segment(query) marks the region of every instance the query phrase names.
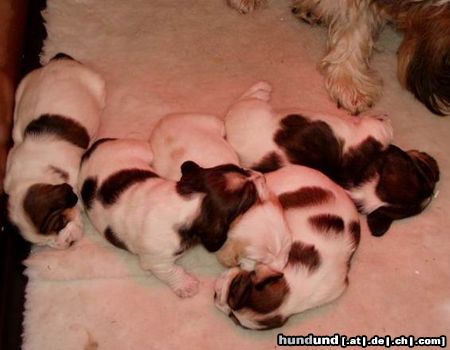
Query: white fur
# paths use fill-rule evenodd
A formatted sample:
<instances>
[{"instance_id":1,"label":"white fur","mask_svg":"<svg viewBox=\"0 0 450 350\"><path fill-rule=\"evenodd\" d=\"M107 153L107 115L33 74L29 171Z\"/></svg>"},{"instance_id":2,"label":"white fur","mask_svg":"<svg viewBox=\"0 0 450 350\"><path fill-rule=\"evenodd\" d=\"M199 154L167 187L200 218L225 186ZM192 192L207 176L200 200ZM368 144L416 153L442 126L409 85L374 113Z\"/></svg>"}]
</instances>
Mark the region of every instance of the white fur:
<instances>
[{"instance_id":1,"label":"white fur","mask_svg":"<svg viewBox=\"0 0 450 350\"><path fill-rule=\"evenodd\" d=\"M95 228L102 234L110 226L119 239L124 242L129 250L138 255L143 269L149 270L158 278L168 284L179 297L189 297L195 295L198 290L198 280L175 263L179 256L174 254L180 249L181 238L176 230L182 226L190 224L200 210L202 195L194 195L187 199L179 195L176 190L176 182L156 177L134 185L121 194L118 202L108 207L104 207L100 202L94 200L92 209L88 211L89 217ZM150 164L153 156L149 144L142 141L127 139L122 139L108 142L100 146L81 167L79 183L81 187L88 176L96 177L99 185L110 175L120 170L130 168L154 171Z\"/></svg>"},{"instance_id":2,"label":"white fur","mask_svg":"<svg viewBox=\"0 0 450 350\"><path fill-rule=\"evenodd\" d=\"M229 163L238 165L238 157L232 148L224 139L225 131L223 121L214 116L198 114L182 114L167 116L161 120L154 130L150 141L155 157L152 165L158 173L172 179L180 179L180 166L184 161L192 160L204 167L210 167ZM252 268L256 262L263 262L277 269L281 269L287 260L290 243L290 235L277 199L267 189L263 175L255 172L255 180L260 198L262 202L250 209L233 224L228 233L228 240L218 254L219 260L226 265L244 264L248 269ZM264 98L264 93L257 96Z\"/></svg>"},{"instance_id":3,"label":"white fur","mask_svg":"<svg viewBox=\"0 0 450 350\"><path fill-rule=\"evenodd\" d=\"M248 167L254 166L263 160L264 156L273 152L277 154L282 161L282 165L287 165L289 161L281 149L274 141L274 136L279 127L280 120L289 114L299 114L313 121L324 121L329 125L335 134L343 143L343 153L358 145L370 136L381 143L382 148L386 148L391 142L393 138L393 129L390 121L384 114L378 115L341 118L337 116L295 109L279 111L275 111L269 103L271 87L267 82L258 82L248 89L229 109L225 118L226 133L228 142L233 146L239 157L243 166ZM355 189L350 189L351 196L362 204L365 210L376 209L378 204L382 205L375 192L376 183L366 183Z\"/></svg>"},{"instance_id":4,"label":"white fur","mask_svg":"<svg viewBox=\"0 0 450 350\"><path fill-rule=\"evenodd\" d=\"M269 314L261 315L248 310L242 310L233 313L243 326L255 329L262 328L256 321L275 315L286 317L329 302L335 299L342 294L346 287L346 279L348 272L347 261L356 248L347 229L349 222L359 222L359 218L356 208L343 189L334 183L321 173L309 168L294 165L290 165L267 175L268 186L277 195L296 190L302 187L316 186L331 191L334 195L334 199L323 204L309 207L291 208L286 210L285 216L293 236L293 242L299 241L306 244L314 245L320 255L321 263L317 270L311 272L302 266L292 266L288 264L282 271L290 290L280 307ZM316 232L308 222L308 218L316 214L324 213L339 215L344 220L346 227L346 232L335 236ZM238 272L239 268L233 268L224 272L216 282L216 306L227 314L231 311L227 303L228 293L231 282Z\"/></svg>"},{"instance_id":5,"label":"white fur","mask_svg":"<svg viewBox=\"0 0 450 350\"><path fill-rule=\"evenodd\" d=\"M324 121L331 127L333 131L343 142L343 149L344 153L370 136L378 140L384 148L391 143L393 136L393 130L389 119L384 115L367 116L344 118L332 115L298 109L287 109L278 111L274 110L270 104L270 95L272 88L267 82L258 82L248 89L229 109L225 118L226 138L238 154L243 166L250 167L262 160L264 156L271 152L275 152L286 162L288 161L278 146L273 140L274 135L278 128L280 120L289 114L299 114L313 121Z\"/></svg>"},{"instance_id":6,"label":"white fur","mask_svg":"<svg viewBox=\"0 0 450 350\"><path fill-rule=\"evenodd\" d=\"M160 120L153 131L150 139L150 143L154 153L153 168L162 176L174 180L179 180L181 176L180 166L186 160L191 160L203 167L211 167L216 165L229 163L238 165L239 161L238 157L232 148L224 139L225 133L225 128L222 120L213 115L197 114L175 114L166 116Z\"/></svg>"},{"instance_id":7,"label":"white fur","mask_svg":"<svg viewBox=\"0 0 450 350\"><path fill-rule=\"evenodd\" d=\"M39 234L24 211L22 203L29 187L37 183L56 184L67 182L76 192L79 163L84 150L74 145L50 135L37 137L24 137L24 132L29 123L38 118L43 114L58 114L75 121L85 127L91 140L95 137L99 125L100 115L105 103L105 83L99 75L88 68L75 61L64 59L52 61L45 67L32 71L21 82L17 90L13 132L14 145L8 155L5 180L4 184L5 192L9 194L8 210L10 218L19 228L25 239L40 245L47 245L57 248L65 248L82 236L82 226L78 207L71 209L71 220L66 227L57 234L44 236ZM69 175L67 181L53 171L51 167L56 167L64 171Z\"/></svg>"}]
</instances>

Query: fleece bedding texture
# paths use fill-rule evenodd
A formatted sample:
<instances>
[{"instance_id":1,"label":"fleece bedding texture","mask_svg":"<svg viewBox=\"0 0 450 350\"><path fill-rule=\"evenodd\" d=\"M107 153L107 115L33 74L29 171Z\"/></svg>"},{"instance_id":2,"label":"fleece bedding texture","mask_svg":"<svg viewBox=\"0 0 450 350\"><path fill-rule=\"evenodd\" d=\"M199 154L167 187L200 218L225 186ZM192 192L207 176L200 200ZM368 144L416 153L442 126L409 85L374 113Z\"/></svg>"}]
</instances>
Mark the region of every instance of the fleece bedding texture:
<instances>
[{"instance_id":1,"label":"fleece bedding texture","mask_svg":"<svg viewBox=\"0 0 450 350\"><path fill-rule=\"evenodd\" d=\"M239 328L213 305L213 287L215 279L223 270L213 255L199 246L190 251L178 262L198 276L201 281L199 294L189 299L180 299L150 273L140 269L136 257L109 244L86 222L85 238L64 252L35 246L25 263L29 281L26 292L23 348L29 350L158 349L277 349L277 335L365 335L369 337L390 335L437 336L450 335L450 235L449 228L450 118L435 117L407 91L402 88L396 78L396 52L402 36L388 27L381 34L372 63L384 80L383 96L370 113L387 113L393 121L395 143L405 149L418 149L429 153L439 162L441 173L438 196L424 212L418 216L395 222L388 233L381 238L371 237L364 220L361 244L353 260L349 287L342 297L329 304L293 317L282 328L268 331L252 331ZM326 49L326 29L301 23L291 15L288 1L270 1L262 8L248 15L242 15L227 7L225 0L76 0L49 0L44 15L48 34L41 57L42 64L59 52L64 52L99 71L107 80L107 100L98 137L130 137L147 140L156 121L169 112L199 112L223 116L231 103L256 81L265 80L273 85L273 106L278 107L296 107L348 116L329 99L317 66Z\"/></svg>"}]
</instances>

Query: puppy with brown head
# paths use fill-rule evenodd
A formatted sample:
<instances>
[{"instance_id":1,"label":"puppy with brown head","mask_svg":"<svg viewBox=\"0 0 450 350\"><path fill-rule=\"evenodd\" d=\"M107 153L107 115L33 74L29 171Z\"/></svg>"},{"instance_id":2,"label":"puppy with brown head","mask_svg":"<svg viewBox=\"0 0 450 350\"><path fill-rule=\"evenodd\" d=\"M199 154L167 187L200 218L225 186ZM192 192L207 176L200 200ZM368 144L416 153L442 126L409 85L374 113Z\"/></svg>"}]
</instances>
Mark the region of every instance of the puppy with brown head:
<instances>
[{"instance_id":1,"label":"puppy with brown head","mask_svg":"<svg viewBox=\"0 0 450 350\"><path fill-rule=\"evenodd\" d=\"M233 268L224 272L215 284L215 302L217 307L242 327L260 330L281 327L290 316L335 300L343 293L349 284L348 276L351 260L360 240L360 226L358 212L345 191L321 173L309 168L294 165L290 165L267 175L267 184L279 198L286 215L286 219L293 235L293 242L290 249L288 262L282 271L276 271L265 265L257 265L256 269L250 272L239 268Z\"/></svg>"},{"instance_id":2,"label":"puppy with brown head","mask_svg":"<svg viewBox=\"0 0 450 350\"><path fill-rule=\"evenodd\" d=\"M105 83L99 75L80 63L63 54L59 54L45 66L30 73L21 81L16 93L16 105L14 115L13 137L14 145L8 156L4 188L8 196L8 217L19 229L24 238L33 243L59 248L65 248L82 236L82 227L77 204L78 198L76 193L79 164L83 153L96 134L105 98Z\"/></svg>"},{"instance_id":3,"label":"puppy with brown head","mask_svg":"<svg viewBox=\"0 0 450 350\"><path fill-rule=\"evenodd\" d=\"M369 226L373 234L379 236L387 231L393 221L419 214L431 200L439 177L438 163L428 154L417 151L405 151L391 144L393 132L389 120L384 116L368 116L345 118L302 110L274 111L269 103L271 90L271 86L263 81L251 87L239 100L230 107L225 119L227 139L239 155L242 165L263 172L273 171L288 164L304 165L321 171L346 189L362 213L368 215Z\"/></svg>"},{"instance_id":4,"label":"puppy with brown head","mask_svg":"<svg viewBox=\"0 0 450 350\"><path fill-rule=\"evenodd\" d=\"M164 116L153 130L150 141L154 154L153 165L157 173L164 177L178 181L180 177L180 166L183 162L191 160L206 168L229 164L239 165L239 160L236 153L225 139L225 127L223 121L216 116L190 113ZM229 229L226 242L217 255L220 262L226 266L244 265L248 269L252 269L257 261L270 265L273 269L280 269L286 264L290 242L290 234L284 219L283 212L277 198L267 190L264 177L258 172L253 175L259 178L256 182L259 195L259 201L247 210L235 220ZM228 178L228 185L231 189L234 183L232 178Z\"/></svg>"},{"instance_id":5,"label":"puppy with brown head","mask_svg":"<svg viewBox=\"0 0 450 350\"><path fill-rule=\"evenodd\" d=\"M262 175L250 170L243 169L233 164L225 164L210 168L204 168L191 161L183 163L181 167L182 176L178 182L160 177L150 165L154 158L149 143L128 139L117 140L98 140L84 156L80 172L80 191L86 211L95 228L112 244L138 255L142 268L148 270L165 283L180 297L190 297L198 292L198 280L174 262L189 248L195 244L200 243L210 252L217 252L227 240L227 234L234 221L252 207L262 200L260 194Z\"/></svg>"}]
</instances>

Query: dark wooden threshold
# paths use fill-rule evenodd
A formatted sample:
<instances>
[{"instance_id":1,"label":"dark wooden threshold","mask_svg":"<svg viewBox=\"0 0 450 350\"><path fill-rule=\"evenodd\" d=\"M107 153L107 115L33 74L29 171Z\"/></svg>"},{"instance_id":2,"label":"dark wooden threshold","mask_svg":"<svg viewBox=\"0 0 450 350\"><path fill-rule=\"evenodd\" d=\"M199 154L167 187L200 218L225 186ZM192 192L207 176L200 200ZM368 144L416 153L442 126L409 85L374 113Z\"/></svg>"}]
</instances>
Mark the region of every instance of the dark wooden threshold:
<instances>
[{"instance_id":1,"label":"dark wooden threshold","mask_svg":"<svg viewBox=\"0 0 450 350\"><path fill-rule=\"evenodd\" d=\"M28 256L30 249L30 244L22 239L20 235L13 226L8 223L6 216L5 197L1 194L0 203L0 349L5 350L9 350L20 349L22 345L22 337L23 329L22 325L25 296L25 290L27 279L23 274L24 268L22 261ZM46 0L27 0L27 15L24 46L21 65L21 77L30 71L39 66L39 57L46 34L41 12L46 7Z\"/></svg>"}]
</instances>

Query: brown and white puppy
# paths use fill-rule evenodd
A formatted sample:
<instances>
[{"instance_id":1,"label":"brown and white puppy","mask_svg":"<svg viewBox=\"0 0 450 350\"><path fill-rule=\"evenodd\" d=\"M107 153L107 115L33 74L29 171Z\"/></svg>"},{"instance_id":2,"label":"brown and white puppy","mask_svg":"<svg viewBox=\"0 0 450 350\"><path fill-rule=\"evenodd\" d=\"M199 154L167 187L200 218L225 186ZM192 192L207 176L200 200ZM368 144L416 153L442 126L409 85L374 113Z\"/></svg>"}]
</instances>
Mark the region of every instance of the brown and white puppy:
<instances>
[{"instance_id":1,"label":"brown and white puppy","mask_svg":"<svg viewBox=\"0 0 450 350\"><path fill-rule=\"evenodd\" d=\"M79 165L82 154L96 134L99 123L100 114L104 106L105 94L105 84L103 79L95 72L64 54L59 54L45 66L29 73L21 82L16 93L16 105L14 115L13 137L14 145L8 156L4 188L8 196L8 217L19 229L24 238L29 241L41 245L48 245L55 248L65 248L83 235L76 193Z\"/></svg>"},{"instance_id":2,"label":"brown and white puppy","mask_svg":"<svg viewBox=\"0 0 450 350\"><path fill-rule=\"evenodd\" d=\"M384 234L389 228L393 220L401 219L420 213L429 203L432 198L436 183L439 179L439 169L436 161L428 154L414 150L404 151L398 147L390 144L392 140L392 129L389 120L384 116L369 116L345 118L300 110L274 111L269 103L272 86L262 81L253 86L235 103L231 106L225 119L227 139L239 155L242 165L263 172L272 171L291 163L308 166L320 171L345 188L363 213L368 215L368 223L372 233L377 236Z\"/></svg>"},{"instance_id":3,"label":"brown and white puppy","mask_svg":"<svg viewBox=\"0 0 450 350\"><path fill-rule=\"evenodd\" d=\"M112 244L138 255L142 268L148 270L165 283L180 297L190 297L198 292L198 280L175 263L185 250L197 243L201 243L208 251L214 252L220 249L227 239L227 232L236 219L261 200L258 190L261 186L261 174L230 164L209 168L203 168L193 162L186 162L181 166L182 178L177 182L159 177L150 165L153 157L150 145L146 142L128 139L117 140L111 139L103 139L96 142L84 155L81 167L79 180L81 196L88 215L94 226Z\"/></svg>"},{"instance_id":4,"label":"brown and white puppy","mask_svg":"<svg viewBox=\"0 0 450 350\"><path fill-rule=\"evenodd\" d=\"M215 303L217 307L244 328L257 329L268 329L282 326L290 316L335 300L342 294L348 285L348 276L351 260L360 240L360 227L359 216L355 206L344 190L324 175L313 169L295 165L290 165L266 175L268 186L279 198L285 212L286 219L293 235L293 240L287 265L281 272L275 271L264 265L259 265L251 272L236 268L226 270L216 282L215 289Z\"/></svg>"},{"instance_id":5,"label":"brown and white puppy","mask_svg":"<svg viewBox=\"0 0 450 350\"><path fill-rule=\"evenodd\" d=\"M325 25L329 28L328 51L320 64L321 70L325 78L325 85L331 97L339 105L356 115L372 106L382 94L382 80L371 67L369 63L378 34L386 23L391 23L405 35L398 52L398 77L401 84L409 90L432 112L439 115L450 115L450 91L449 87L450 65L449 61L450 49L450 0L399 0L395 1L377 0L292 0L291 8L294 15L306 23ZM242 13L247 13L266 2L265 0L227 0L228 4Z\"/></svg>"},{"instance_id":6,"label":"brown and white puppy","mask_svg":"<svg viewBox=\"0 0 450 350\"><path fill-rule=\"evenodd\" d=\"M176 115L169 115L161 119L153 131L150 141L154 155L153 166L156 172L162 176L175 180L180 180L180 166L186 161L191 160L203 167L211 167L226 164L239 165L239 159L236 153L224 138L225 128L223 121L216 116L201 114L178 114ZM262 262L276 269L282 269L286 263L290 245L290 233L285 221L283 212L277 198L267 190L264 178L261 174L259 193L263 193L258 203L250 208L237 219L229 229L227 241L217 254L219 261L226 266L240 265L252 270L256 262Z\"/></svg>"},{"instance_id":7,"label":"brown and white puppy","mask_svg":"<svg viewBox=\"0 0 450 350\"><path fill-rule=\"evenodd\" d=\"M239 159L236 153L229 144L225 141L225 128L223 120L213 115L202 114L198 113L191 113L189 114L173 114L165 116L159 121L152 132L150 143L152 149L154 153L153 166L159 175L172 180L178 181L181 177L181 166L185 161L190 160L194 161L203 167L210 167L222 164L232 164L239 165Z\"/></svg>"}]
</instances>

